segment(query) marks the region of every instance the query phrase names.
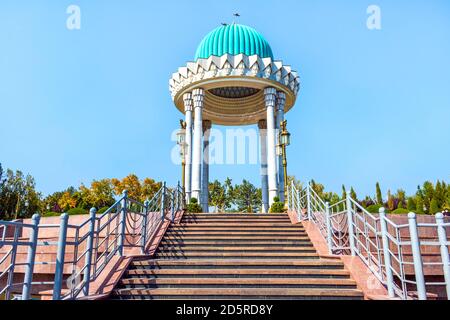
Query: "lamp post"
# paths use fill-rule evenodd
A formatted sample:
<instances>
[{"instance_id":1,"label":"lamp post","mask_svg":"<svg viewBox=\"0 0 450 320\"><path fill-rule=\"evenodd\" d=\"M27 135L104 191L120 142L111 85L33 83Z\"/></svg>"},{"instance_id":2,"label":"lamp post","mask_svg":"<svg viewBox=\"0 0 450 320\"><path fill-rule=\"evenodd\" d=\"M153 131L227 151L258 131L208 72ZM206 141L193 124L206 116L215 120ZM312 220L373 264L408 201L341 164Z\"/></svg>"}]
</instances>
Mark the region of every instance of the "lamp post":
<instances>
[{"instance_id":1,"label":"lamp post","mask_svg":"<svg viewBox=\"0 0 450 320\"><path fill-rule=\"evenodd\" d=\"M277 151L277 155L281 155L282 157L283 172L284 178L284 192L285 206L287 203L286 201L287 197L287 182L287 166L286 147L290 145L290 134L287 130L286 125L287 127L287 120L285 120L280 123L280 131L278 137Z\"/></svg>"},{"instance_id":2,"label":"lamp post","mask_svg":"<svg viewBox=\"0 0 450 320\"><path fill-rule=\"evenodd\" d=\"M186 158L186 147L187 145L185 141L186 133L186 122L182 120L180 120L180 127L181 127L177 133L177 143L180 147L180 153L182 168L182 185L184 191L185 189L185 172Z\"/></svg>"}]
</instances>

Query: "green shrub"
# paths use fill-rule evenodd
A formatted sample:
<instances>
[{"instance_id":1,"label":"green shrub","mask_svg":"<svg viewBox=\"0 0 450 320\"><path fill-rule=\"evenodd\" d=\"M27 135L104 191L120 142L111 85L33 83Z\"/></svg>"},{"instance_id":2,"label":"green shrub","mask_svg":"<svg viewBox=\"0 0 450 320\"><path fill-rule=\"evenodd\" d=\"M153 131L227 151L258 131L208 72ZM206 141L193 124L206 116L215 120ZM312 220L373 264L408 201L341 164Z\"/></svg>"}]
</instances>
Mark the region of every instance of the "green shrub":
<instances>
[{"instance_id":1,"label":"green shrub","mask_svg":"<svg viewBox=\"0 0 450 320\"><path fill-rule=\"evenodd\" d=\"M395 209L393 212L392 210L392 214L405 214L409 213L409 210L407 209L402 208L399 208Z\"/></svg>"},{"instance_id":2,"label":"green shrub","mask_svg":"<svg viewBox=\"0 0 450 320\"><path fill-rule=\"evenodd\" d=\"M379 209L384 206L380 205L382 204L373 204L375 205L371 205L366 208L367 211L371 213L379 213Z\"/></svg>"},{"instance_id":3,"label":"green shrub","mask_svg":"<svg viewBox=\"0 0 450 320\"><path fill-rule=\"evenodd\" d=\"M61 214L62 213L54 212L47 212L42 215L44 217L49 217L60 216Z\"/></svg>"},{"instance_id":4,"label":"green shrub","mask_svg":"<svg viewBox=\"0 0 450 320\"><path fill-rule=\"evenodd\" d=\"M199 213L203 212L203 211L202 207L198 204L198 200L196 198L192 198L191 197L190 202L187 206L187 211L191 213Z\"/></svg>"},{"instance_id":5,"label":"green shrub","mask_svg":"<svg viewBox=\"0 0 450 320\"><path fill-rule=\"evenodd\" d=\"M283 213L284 211L284 203L280 201L279 197L275 197L273 198L274 202L271 206L270 210L268 211L271 213Z\"/></svg>"},{"instance_id":6,"label":"green shrub","mask_svg":"<svg viewBox=\"0 0 450 320\"><path fill-rule=\"evenodd\" d=\"M88 211L84 209L80 208L73 208L67 211L68 216L69 215L83 215L88 214Z\"/></svg>"},{"instance_id":7,"label":"green shrub","mask_svg":"<svg viewBox=\"0 0 450 320\"><path fill-rule=\"evenodd\" d=\"M103 207L99 209L97 213L100 214L104 213L105 212L110 208L108 207Z\"/></svg>"}]
</instances>

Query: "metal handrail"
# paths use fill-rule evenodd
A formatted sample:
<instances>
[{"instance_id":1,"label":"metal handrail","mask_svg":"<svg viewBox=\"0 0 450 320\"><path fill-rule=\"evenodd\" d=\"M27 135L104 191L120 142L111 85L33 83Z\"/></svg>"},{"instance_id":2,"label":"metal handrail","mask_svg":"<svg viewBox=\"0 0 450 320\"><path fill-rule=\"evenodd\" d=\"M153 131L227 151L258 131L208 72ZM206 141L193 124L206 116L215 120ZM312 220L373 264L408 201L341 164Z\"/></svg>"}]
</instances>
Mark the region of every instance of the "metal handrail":
<instances>
[{"instance_id":1,"label":"metal handrail","mask_svg":"<svg viewBox=\"0 0 450 320\"><path fill-rule=\"evenodd\" d=\"M450 242L446 231L450 228L450 222L445 222L442 213L436 214L434 223L417 223L415 213L409 213L407 224L397 224L386 216L382 207L378 215L371 214L348 194L345 199L331 205L325 202L313 189L309 183L299 191L291 181L288 191L288 209L298 214L299 220L309 220L315 224L326 242L330 253L341 255L351 254L359 257L373 274L387 289L390 297L398 297L402 299L427 299L427 287L440 286L445 286L447 300L450 299L450 265L449 250ZM443 281L425 279L424 271L428 268L442 269L444 277ZM438 261L428 261L426 255L422 254L421 250L433 250L440 251L433 256ZM432 234L438 234L436 238L432 239L424 238L421 234L425 233L424 229L433 229ZM415 277L410 277L412 267ZM306 198L306 202L298 201ZM303 215L306 209L308 215Z\"/></svg>"},{"instance_id":2,"label":"metal handrail","mask_svg":"<svg viewBox=\"0 0 450 320\"><path fill-rule=\"evenodd\" d=\"M90 285L108 265L115 256L126 255L128 249L139 249L142 255L146 253L147 247L159 225L166 220L173 222L177 213L184 209L185 201L184 189L178 184L175 188L169 189L164 182L162 187L155 193L151 200L147 200L143 203L129 197L126 190L115 203L102 214L97 215L95 208L91 209L89 218L79 225L69 224L68 214L61 214L60 224L39 224L40 216L34 214L31 224L17 221L0 221L0 249L7 252L0 257L0 278L8 277L5 286L0 291L8 299L12 299L13 288L22 287L22 294L19 299L25 300L30 299L31 287L37 284L44 284L53 286L53 299L75 299L89 295L89 289ZM33 282L34 265L55 265L55 281ZM37 246L57 246L55 261L34 262ZM39 232L45 229L54 229L58 235L58 241L39 240ZM17 262L15 258L19 247L28 248L27 263ZM25 267L25 276L23 282L14 282L14 273L17 267ZM67 290L63 290L64 270L70 270L71 274L67 282ZM29 229L29 237L28 241L20 239L23 229Z\"/></svg>"}]
</instances>

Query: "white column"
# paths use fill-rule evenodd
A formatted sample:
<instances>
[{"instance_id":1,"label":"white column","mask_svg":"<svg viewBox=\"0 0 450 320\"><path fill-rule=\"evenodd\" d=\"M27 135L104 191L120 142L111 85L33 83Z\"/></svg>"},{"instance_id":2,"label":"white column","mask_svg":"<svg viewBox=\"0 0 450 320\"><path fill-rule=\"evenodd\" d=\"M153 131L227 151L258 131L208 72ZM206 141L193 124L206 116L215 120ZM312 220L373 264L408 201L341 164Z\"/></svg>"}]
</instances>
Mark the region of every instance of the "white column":
<instances>
[{"instance_id":1,"label":"white column","mask_svg":"<svg viewBox=\"0 0 450 320\"><path fill-rule=\"evenodd\" d=\"M278 144L278 135L280 131L280 123L285 120L284 119L284 110L286 97L285 93L281 92L278 92L277 95L276 105L277 111L276 123L277 133L276 138ZM278 176L278 189L280 201L283 202L285 201L284 196L284 177L283 162L282 155L278 155L278 166L277 170Z\"/></svg>"},{"instance_id":2,"label":"white column","mask_svg":"<svg viewBox=\"0 0 450 320\"><path fill-rule=\"evenodd\" d=\"M204 90L199 88L200 89L194 89L192 93L193 102L194 110L194 121L193 144L193 151L192 162L192 197L196 198L200 204L201 200L201 174L202 148L202 113L204 97Z\"/></svg>"},{"instance_id":3,"label":"white column","mask_svg":"<svg viewBox=\"0 0 450 320\"><path fill-rule=\"evenodd\" d=\"M276 164L276 151L275 147L276 143L275 130L275 115L276 93L276 88L266 88L264 91L267 114L267 159L268 179L269 201L269 205L272 206L274 197L278 196L277 187Z\"/></svg>"},{"instance_id":4,"label":"white column","mask_svg":"<svg viewBox=\"0 0 450 320\"><path fill-rule=\"evenodd\" d=\"M268 207L269 202L268 195L268 187L267 164L267 125L266 120L260 120L258 123L260 142L260 146L261 160L260 158L261 167L260 171L261 177L262 202L262 209L261 209L263 213L267 213L269 208Z\"/></svg>"},{"instance_id":5,"label":"white column","mask_svg":"<svg viewBox=\"0 0 450 320\"><path fill-rule=\"evenodd\" d=\"M202 200L201 204L204 212L206 213L209 212L209 141L211 125L211 121L207 120L203 120L203 156L202 179Z\"/></svg>"},{"instance_id":6,"label":"white column","mask_svg":"<svg viewBox=\"0 0 450 320\"><path fill-rule=\"evenodd\" d=\"M186 141L186 148L185 179L185 186L186 200L188 204L191 197L191 190L192 192L191 183L192 161L192 109L193 103L191 93L187 93L183 95L185 112L186 132L185 143Z\"/></svg>"}]
</instances>

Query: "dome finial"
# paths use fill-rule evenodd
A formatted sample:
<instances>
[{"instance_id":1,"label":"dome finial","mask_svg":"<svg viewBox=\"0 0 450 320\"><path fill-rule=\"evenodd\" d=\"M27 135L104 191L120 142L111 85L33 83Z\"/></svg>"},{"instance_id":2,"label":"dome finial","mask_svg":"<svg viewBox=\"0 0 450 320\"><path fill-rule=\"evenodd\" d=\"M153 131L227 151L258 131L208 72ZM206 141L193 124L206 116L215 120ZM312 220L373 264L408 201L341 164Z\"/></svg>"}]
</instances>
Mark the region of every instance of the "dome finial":
<instances>
[{"instance_id":1,"label":"dome finial","mask_svg":"<svg viewBox=\"0 0 450 320\"><path fill-rule=\"evenodd\" d=\"M239 18L240 16L241 15L237 12L232 15L236 18ZM236 24L235 20L233 20L233 24Z\"/></svg>"}]
</instances>

